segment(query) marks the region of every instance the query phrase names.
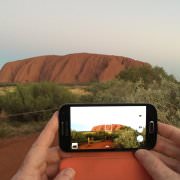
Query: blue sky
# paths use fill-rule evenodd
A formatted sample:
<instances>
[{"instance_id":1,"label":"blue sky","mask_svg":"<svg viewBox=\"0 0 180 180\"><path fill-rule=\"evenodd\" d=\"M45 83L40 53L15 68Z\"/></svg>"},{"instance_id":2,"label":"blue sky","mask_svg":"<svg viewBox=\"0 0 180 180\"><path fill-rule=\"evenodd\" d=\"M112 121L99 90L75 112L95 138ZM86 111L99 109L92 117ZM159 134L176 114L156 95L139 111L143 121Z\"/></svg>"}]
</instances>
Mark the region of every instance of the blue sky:
<instances>
[{"instance_id":1,"label":"blue sky","mask_svg":"<svg viewBox=\"0 0 180 180\"><path fill-rule=\"evenodd\" d=\"M145 0L128 0L124 1L118 0L68 0L13 0L0 1L0 68L5 63L10 61L36 56L50 54L62 55L72 53L84 52L95 53L120 55L129 57L148 62L154 65L163 66L167 72L175 75L180 79L179 69L180 65L180 4L180 0L153 0L149 1Z\"/></svg>"}]
</instances>

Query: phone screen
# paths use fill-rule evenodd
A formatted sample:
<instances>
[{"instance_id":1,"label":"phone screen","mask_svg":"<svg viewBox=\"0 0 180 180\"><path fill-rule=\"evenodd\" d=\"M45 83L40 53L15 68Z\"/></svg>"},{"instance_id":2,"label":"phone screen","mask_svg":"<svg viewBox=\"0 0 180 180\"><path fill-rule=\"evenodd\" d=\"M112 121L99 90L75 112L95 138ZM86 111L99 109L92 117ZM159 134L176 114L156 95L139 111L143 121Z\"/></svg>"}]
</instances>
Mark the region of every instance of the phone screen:
<instances>
[{"instance_id":1,"label":"phone screen","mask_svg":"<svg viewBox=\"0 0 180 180\"><path fill-rule=\"evenodd\" d=\"M75 106L70 106L70 125L71 141L70 139L71 150L75 151L76 150L86 150L107 149L133 149L140 148L144 146L146 142L146 106L79 106L81 107Z\"/></svg>"}]
</instances>

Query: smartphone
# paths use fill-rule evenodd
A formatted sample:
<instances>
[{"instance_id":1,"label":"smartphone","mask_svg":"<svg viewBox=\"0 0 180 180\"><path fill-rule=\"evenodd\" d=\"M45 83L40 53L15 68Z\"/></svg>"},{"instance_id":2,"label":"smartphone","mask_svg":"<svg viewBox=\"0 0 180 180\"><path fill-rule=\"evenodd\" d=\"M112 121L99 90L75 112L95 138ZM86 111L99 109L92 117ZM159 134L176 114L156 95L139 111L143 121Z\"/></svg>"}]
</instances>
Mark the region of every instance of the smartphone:
<instances>
[{"instance_id":1,"label":"smartphone","mask_svg":"<svg viewBox=\"0 0 180 180\"><path fill-rule=\"evenodd\" d=\"M140 148L149 149L153 148L156 144L157 132L157 112L154 106L150 104L65 104L60 108L59 113L59 144L61 149L66 152L87 152L110 151L127 151L136 150Z\"/></svg>"}]
</instances>

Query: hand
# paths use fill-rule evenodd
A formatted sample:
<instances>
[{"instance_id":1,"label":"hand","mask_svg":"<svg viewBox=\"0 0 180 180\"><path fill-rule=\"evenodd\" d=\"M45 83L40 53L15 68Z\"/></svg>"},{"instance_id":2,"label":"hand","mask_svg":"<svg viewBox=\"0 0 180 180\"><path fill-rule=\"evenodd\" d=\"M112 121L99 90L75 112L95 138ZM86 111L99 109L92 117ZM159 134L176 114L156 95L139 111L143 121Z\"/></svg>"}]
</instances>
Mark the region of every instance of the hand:
<instances>
[{"instance_id":1,"label":"hand","mask_svg":"<svg viewBox=\"0 0 180 180\"><path fill-rule=\"evenodd\" d=\"M21 167L12 179L13 180L46 180L49 178L55 178L55 180L72 180L75 174L75 172L72 168L65 169L59 173L59 165L60 161L63 157L63 155L60 151L58 147L54 147L50 148L51 144L52 144L57 132L58 128L58 113L56 112L48 123L35 142L32 146L25 158L25 159Z\"/></svg>"},{"instance_id":2,"label":"hand","mask_svg":"<svg viewBox=\"0 0 180 180\"><path fill-rule=\"evenodd\" d=\"M155 180L179 180L180 178L180 129L177 128L170 125L165 124L161 123L158 123L158 130L159 134L158 136L157 143L154 149L150 151L141 149L141 150L136 151L135 156L144 167L152 178Z\"/></svg>"}]
</instances>

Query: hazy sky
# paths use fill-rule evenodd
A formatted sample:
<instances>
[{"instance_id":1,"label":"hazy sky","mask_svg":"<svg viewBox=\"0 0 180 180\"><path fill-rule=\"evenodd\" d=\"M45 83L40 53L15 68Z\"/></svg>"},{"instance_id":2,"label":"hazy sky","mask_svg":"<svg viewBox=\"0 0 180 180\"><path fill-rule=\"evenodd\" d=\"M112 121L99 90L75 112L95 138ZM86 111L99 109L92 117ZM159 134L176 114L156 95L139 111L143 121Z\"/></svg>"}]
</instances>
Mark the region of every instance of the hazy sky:
<instances>
[{"instance_id":1,"label":"hazy sky","mask_svg":"<svg viewBox=\"0 0 180 180\"><path fill-rule=\"evenodd\" d=\"M180 79L180 0L103 0L4 0L0 0L0 68L5 62L41 55L52 54L61 55L71 53L84 52L119 55L130 57L151 63L153 65L163 66L168 72L173 74Z\"/></svg>"}]
</instances>

